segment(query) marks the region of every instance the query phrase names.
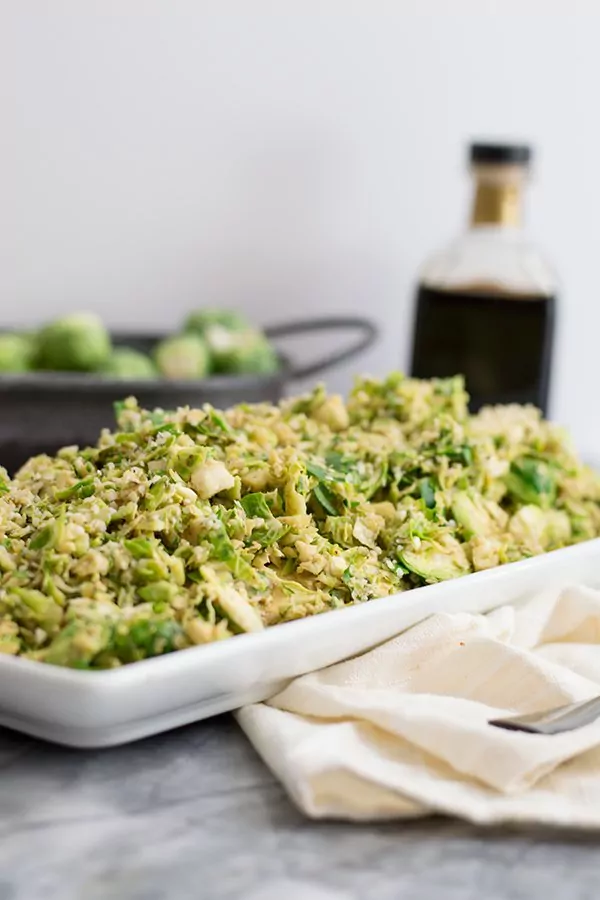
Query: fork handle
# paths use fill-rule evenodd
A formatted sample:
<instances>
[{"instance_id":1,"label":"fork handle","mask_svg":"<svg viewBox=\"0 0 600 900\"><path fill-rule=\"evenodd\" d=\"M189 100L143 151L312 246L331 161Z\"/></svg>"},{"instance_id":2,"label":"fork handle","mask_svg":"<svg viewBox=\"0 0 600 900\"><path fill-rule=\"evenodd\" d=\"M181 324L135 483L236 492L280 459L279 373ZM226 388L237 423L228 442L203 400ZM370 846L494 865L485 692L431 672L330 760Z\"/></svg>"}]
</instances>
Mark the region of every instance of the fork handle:
<instances>
[{"instance_id":1,"label":"fork handle","mask_svg":"<svg viewBox=\"0 0 600 900\"><path fill-rule=\"evenodd\" d=\"M593 722L600 717L600 696L588 700L563 706L542 712L529 714L521 716L491 720L489 724L508 730L527 732L533 734L551 735L571 731L585 726Z\"/></svg>"}]
</instances>

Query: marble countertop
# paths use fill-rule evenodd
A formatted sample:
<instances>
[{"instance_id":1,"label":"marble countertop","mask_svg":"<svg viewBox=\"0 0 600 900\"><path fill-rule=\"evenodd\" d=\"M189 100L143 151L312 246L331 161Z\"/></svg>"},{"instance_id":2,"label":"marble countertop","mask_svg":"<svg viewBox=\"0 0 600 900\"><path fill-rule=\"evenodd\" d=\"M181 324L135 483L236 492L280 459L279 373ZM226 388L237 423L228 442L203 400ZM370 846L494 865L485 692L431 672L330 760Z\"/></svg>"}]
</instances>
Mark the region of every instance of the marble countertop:
<instances>
[{"instance_id":1,"label":"marble countertop","mask_svg":"<svg viewBox=\"0 0 600 900\"><path fill-rule=\"evenodd\" d=\"M442 818L401 824L361 825L310 822L297 812L230 717L223 717L124 747L96 752L65 750L0 729L0 900L214 900L396 900L403 897L412 900L513 900L563 897L567 900L590 900L597 897L597 836L558 833L487 831Z\"/></svg>"}]
</instances>

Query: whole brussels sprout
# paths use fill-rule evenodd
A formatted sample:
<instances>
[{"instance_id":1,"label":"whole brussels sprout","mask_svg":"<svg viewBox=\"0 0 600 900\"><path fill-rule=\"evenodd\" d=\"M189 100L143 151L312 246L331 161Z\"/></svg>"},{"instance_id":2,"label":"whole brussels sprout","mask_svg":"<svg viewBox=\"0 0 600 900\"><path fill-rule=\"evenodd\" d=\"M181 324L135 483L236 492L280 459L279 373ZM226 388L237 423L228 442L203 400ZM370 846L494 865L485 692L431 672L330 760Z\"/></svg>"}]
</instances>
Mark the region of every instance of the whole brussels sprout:
<instances>
[{"instance_id":1,"label":"whole brussels sprout","mask_svg":"<svg viewBox=\"0 0 600 900\"><path fill-rule=\"evenodd\" d=\"M158 377L158 372L152 360L142 352L129 347L123 346L114 349L108 361L102 369L102 373L110 377L126 379L148 379Z\"/></svg>"},{"instance_id":2,"label":"whole brussels sprout","mask_svg":"<svg viewBox=\"0 0 600 900\"><path fill-rule=\"evenodd\" d=\"M155 360L161 374L165 377L171 379L195 379L204 377L210 372L210 355L206 344L202 338L197 335L190 333L165 339L158 344L155 350Z\"/></svg>"},{"instance_id":3,"label":"whole brussels sprout","mask_svg":"<svg viewBox=\"0 0 600 900\"><path fill-rule=\"evenodd\" d=\"M110 337L100 318L93 313L75 313L57 320L44 327L37 337L37 368L61 371L97 371L105 365L110 355L111 349Z\"/></svg>"},{"instance_id":4,"label":"whole brussels sprout","mask_svg":"<svg viewBox=\"0 0 600 900\"><path fill-rule=\"evenodd\" d=\"M185 323L186 331L201 335L207 344L215 371L224 374L258 374L276 371L279 365L277 354L262 332L252 327L242 314L233 310L207 309L191 313Z\"/></svg>"},{"instance_id":5,"label":"whole brussels sprout","mask_svg":"<svg viewBox=\"0 0 600 900\"><path fill-rule=\"evenodd\" d=\"M243 331L249 328L249 324L243 315L235 311L219 309L208 309L206 310L198 310L190 313L185 322L184 329L187 332L193 332L205 337L207 330L217 326L228 331Z\"/></svg>"},{"instance_id":6,"label":"whole brussels sprout","mask_svg":"<svg viewBox=\"0 0 600 900\"><path fill-rule=\"evenodd\" d=\"M0 372L22 372L30 370L33 354L33 342L31 337L27 335L15 333L5 333L0 335Z\"/></svg>"},{"instance_id":7,"label":"whole brussels sprout","mask_svg":"<svg viewBox=\"0 0 600 900\"><path fill-rule=\"evenodd\" d=\"M250 329L237 334L229 333L227 340L221 339L210 344L215 371L222 373L237 374L267 374L276 371L279 367L279 361L276 351L262 332L254 329Z\"/></svg>"}]
</instances>

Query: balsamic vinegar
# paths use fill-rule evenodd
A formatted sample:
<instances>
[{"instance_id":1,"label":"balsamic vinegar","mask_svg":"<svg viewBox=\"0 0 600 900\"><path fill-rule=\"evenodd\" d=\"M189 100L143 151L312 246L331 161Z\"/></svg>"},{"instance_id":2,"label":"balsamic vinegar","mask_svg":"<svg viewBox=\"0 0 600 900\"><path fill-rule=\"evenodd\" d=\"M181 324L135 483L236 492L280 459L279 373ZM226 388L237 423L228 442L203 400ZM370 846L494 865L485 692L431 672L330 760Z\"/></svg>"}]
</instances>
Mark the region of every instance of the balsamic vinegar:
<instances>
[{"instance_id":1,"label":"balsamic vinegar","mask_svg":"<svg viewBox=\"0 0 600 900\"><path fill-rule=\"evenodd\" d=\"M529 147L521 145L473 144L469 152L476 186L468 232L425 265L416 295L411 365L411 375L424 378L464 375L470 398L472 412L487 404L508 403L533 403L546 415L548 410L557 299L554 275L538 252L525 237L521 229L521 193L531 155Z\"/></svg>"},{"instance_id":2,"label":"balsamic vinegar","mask_svg":"<svg viewBox=\"0 0 600 900\"><path fill-rule=\"evenodd\" d=\"M412 367L412 374L418 378L446 377L459 373L464 376L470 396L470 409L475 412L484 404L532 403L547 412L556 299L548 295L518 295L437 289L421 284L418 291Z\"/></svg>"}]
</instances>

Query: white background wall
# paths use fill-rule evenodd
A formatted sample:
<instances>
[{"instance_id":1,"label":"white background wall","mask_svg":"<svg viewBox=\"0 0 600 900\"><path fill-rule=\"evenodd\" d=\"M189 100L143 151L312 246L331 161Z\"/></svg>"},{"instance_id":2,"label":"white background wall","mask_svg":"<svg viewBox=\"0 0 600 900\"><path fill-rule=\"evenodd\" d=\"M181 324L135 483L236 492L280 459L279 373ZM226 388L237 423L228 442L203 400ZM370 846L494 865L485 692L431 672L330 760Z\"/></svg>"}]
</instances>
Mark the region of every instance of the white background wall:
<instances>
[{"instance_id":1,"label":"white background wall","mask_svg":"<svg viewBox=\"0 0 600 900\"><path fill-rule=\"evenodd\" d=\"M380 347L359 366L377 372L406 364L411 288L423 257L463 226L469 199L463 147L472 135L530 139L539 150L529 201L529 225L558 267L564 282L553 408L585 450L600 452L599 378L600 286L598 279L600 186L600 6L595 0L451 0L145 0L0 0L0 324L26 324L76 308L96 308L113 326L174 326L189 307L205 303L240 304L262 321L326 312L368 311L385 329ZM346 388L351 372L347 366L331 382Z\"/></svg>"}]
</instances>

